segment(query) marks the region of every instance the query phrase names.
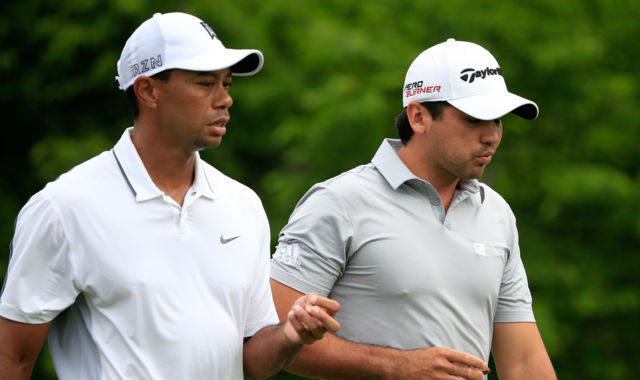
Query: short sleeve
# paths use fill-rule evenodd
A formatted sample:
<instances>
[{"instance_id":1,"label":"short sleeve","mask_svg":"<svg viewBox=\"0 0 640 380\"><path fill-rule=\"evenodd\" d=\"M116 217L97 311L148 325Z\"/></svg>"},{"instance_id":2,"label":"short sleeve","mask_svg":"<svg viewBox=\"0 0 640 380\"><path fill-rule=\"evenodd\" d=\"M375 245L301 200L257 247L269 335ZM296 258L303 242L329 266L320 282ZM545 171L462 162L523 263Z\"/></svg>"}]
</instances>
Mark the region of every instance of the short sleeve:
<instances>
[{"instance_id":1,"label":"short sleeve","mask_svg":"<svg viewBox=\"0 0 640 380\"><path fill-rule=\"evenodd\" d=\"M14 237L11 244L10 260L4 286L0 300L0 315L8 319L25 323L45 323L54 319L57 314L72 304L79 292L73 285L73 267L70 257L70 246L59 216L52 202L43 190L32 197L23 208L17 218Z\"/></svg>"},{"instance_id":2,"label":"short sleeve","mask_svg":"<svg viewBox=\"0 0 640 380\"><path fill-rule=\"evenodd\" d=\"M509 212L512 234L511 251L504 270L501 282L497 308L494 322L535 322L534 315L532 309L532 299L528 284L526 273L521 259L518 238L517 228L515 224L515 218L511 212Z\"/></svg>"},{"instance_id":3,"label":"short sleeve","mask_svg":"<svg viewBox=\"0 0 640 380\"><path fill-rule=\"evenodd\" d=\"M322 296L328 296L336 280L343 274L353 233L347 217L336 196L325 187L320 185L315 185L300 201L291 215L288 223L280 232L277 246L271 262L271 278L303 293L314 292Z\"/></svg>"},{"instance_id":4,"label":"short sleeve","mask_svg":"<svg viewBox=\"0 0 640 380\"><path fill-rule=\"evenodd\" d=\"M279 321L274 304L269 281L270 231L267 218L261 205L260 212L258 216L260 229L259 232L259 256L256 261L256 267L254 280L251 289L251 293L249 297L248 315L244 333L246 338L253 335L264 327L277 324Z\"/></svg>"}]
</instances>

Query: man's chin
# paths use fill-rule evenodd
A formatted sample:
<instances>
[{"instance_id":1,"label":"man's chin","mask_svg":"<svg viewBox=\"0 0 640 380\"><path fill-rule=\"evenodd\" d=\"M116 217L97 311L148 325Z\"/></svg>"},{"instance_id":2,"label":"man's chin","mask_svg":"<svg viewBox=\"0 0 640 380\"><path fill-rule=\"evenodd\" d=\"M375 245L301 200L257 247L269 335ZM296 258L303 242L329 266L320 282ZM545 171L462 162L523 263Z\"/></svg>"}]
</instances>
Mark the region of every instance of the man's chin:
<instances>
[{"instance_id":1,"label":"man's chin","mask_svg":"<svg viewBox=\"0 0 640 380\"><path fill-rule=\"evenodd\" d=\"M467 173L463 174L460 179L463 180L471 180L480 178L484 172L484 168L479 169L473 170Z\"/></svg>"},{"instance_id":2,"label":"man's chin","mask_svg":"<svg viewBox=\"0 0 640 380\"><path fill-rule=\"evenodd\" d=\"M222 140L222 136L218 136L210 138L197 140L195 145L196 145L198 151L204 150L207 149L212 149L216 148L221 144Z\"/></svg>"}]
</instances>

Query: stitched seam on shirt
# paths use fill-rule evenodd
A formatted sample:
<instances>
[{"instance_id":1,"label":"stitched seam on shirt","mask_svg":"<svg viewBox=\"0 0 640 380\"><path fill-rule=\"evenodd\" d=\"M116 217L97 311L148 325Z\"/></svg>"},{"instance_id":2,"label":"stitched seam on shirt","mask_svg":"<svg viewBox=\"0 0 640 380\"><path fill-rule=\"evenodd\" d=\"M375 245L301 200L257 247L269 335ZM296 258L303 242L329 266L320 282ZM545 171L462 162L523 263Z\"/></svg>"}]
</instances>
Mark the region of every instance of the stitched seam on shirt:
<instances>
[{"instance_id":1,"label":"stitched seam on shirt","mask_svg":"<svg viewBox=\"0 0 640 380\"><path fill-rule=\"evenodd\" d=\"M72 266L72 284L78 277L76 271L78 266L76 262L74 257L73 252L75 252L74 247L71 240L67 232L69 230L65 224L58 206L57 205L49 194L43 193L42 195L46 198L57 220L60 225L62 230L63 238L68 246L69 248L67 254Z\"/></svg>"},{"instance_id":2,"label":"stitched seam on shirt","mask_svg":"<svg viewBox=\"0 0 640 380\"><path fill-rule=\"evenodd\" d=\"M351 236L350 241L348 244L352 247L345 247L345 269L349 258L349 250L358 245L356 243L356 238L352 222L352 217L348 213L341 200L329 187L325 187L327 192L334 200L341 212L340 215L345 221L345 225L349 226L348 227L348 236Z\"/></svg>"}]
</instances>

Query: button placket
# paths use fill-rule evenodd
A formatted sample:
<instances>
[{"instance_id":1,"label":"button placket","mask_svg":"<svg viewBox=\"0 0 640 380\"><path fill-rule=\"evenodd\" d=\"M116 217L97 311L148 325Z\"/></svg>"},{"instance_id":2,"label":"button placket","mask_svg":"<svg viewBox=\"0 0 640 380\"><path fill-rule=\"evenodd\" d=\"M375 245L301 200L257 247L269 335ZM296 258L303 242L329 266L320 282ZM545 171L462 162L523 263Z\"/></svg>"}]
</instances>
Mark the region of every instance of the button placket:
<instances>
[{"instance_id":1,"label":"button placket","mask_svg":"<svg viewBox=\"0 0 640 380\"><path fill-rule=\"evenodd\" d=\"M179 224L178 229L180 234L184 234L189 231L188 224L188 207L187 208L185 204L180 211L179 222Z\"/></svg>"},{"instance_id":2,"label":"button placket","mask_svg":"<svg viewBox=\"0 0 640 380\"><path fill-rule=\"evenodd\" d=\"M183 205L180 210L179 227L179 234L185 234L189 232L189 210L191 206L199 196L197 191L191 188L187 193L184 200Z\"/></svg>"}]
</instances>

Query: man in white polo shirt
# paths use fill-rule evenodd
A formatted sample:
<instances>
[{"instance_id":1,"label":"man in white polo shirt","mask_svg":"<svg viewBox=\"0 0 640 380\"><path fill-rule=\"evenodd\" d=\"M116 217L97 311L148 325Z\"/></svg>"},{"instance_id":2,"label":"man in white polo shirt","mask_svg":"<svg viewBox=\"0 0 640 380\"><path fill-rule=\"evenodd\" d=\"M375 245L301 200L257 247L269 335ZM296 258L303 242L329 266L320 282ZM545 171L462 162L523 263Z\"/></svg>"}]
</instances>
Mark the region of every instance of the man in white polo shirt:
<instances>
[{"instance_id":1,"label":"man in white polo shirt","mask_svg":"<svg viewBox=\"0 0 640 380\"><path fill-rule=\"evenodd\" d=\"M284 321L279 325L269 286L269 225L261 203L255 192L228 177L199 158L198 150L217 147L226 131L232 100L228 92L232 75L255 75L264 62L261 51L226 49L209 26L196 17L182 13L156 14L141 25L127 41L117 66L119 87L127 92L134 114L134 126L126 130L115 147L72 169L32 197L18 215L8 271L0 302L0 379L27 379L47 335L55 368L59 379L220 379L267 378L293 361L303 343L312 343L339 326L333 318L339 303L312 294L298 298Z\"/></svg>"},{"instance_id":2,"label":"man in white polo shirt","mask_svg":"<svg viewBox=\"0 0 640 380\"><path fill-rule=\"evenodd\" d=\"M335 316L342 326L336 337L329 333L323 340L305 348L290 370L313 378L342 379L486 379L488 359L492 352L500 379L555 379L554 371L535 323L527 281L520 255L515 218L507 203L493 189L477 180L496 152L502 136L501 118L509 112L530 120L539 114L535 103L508 92L498 63L488 51L473 43L450 40L421 52L408 69L403 90L403 110L396 120L400 140L385 139L372 161L312 187L299 202L279 236L279 242L272 260L272 291L281 320L297 296L312 291L339 301L342 309Z\"/></svg>"}]
</instances>

